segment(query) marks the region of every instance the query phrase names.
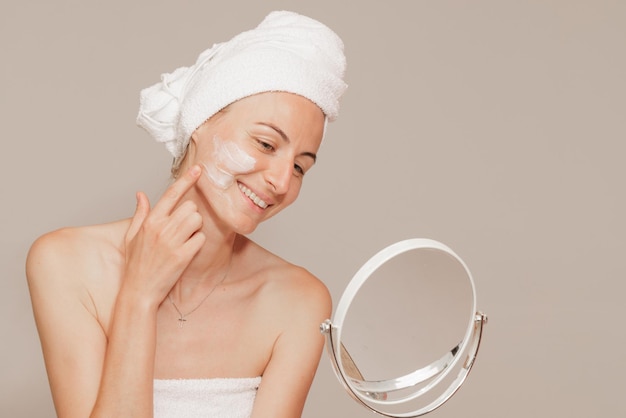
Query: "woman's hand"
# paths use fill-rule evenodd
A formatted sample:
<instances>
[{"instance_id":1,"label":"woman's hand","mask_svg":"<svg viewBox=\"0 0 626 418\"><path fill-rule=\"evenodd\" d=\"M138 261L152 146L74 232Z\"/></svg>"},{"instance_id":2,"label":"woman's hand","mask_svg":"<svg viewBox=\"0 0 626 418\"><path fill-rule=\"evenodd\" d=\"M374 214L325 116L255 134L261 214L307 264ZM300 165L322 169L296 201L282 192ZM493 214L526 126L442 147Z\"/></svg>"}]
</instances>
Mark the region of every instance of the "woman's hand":
<instances>
[{"instance_id":1,"label":"woman's hand","mask_svg":"<svg viewBox=\"0 0 626 418\"><path fill-rule=\"evenodd\" d=\"M192 167L169 187L156 205L151 209L147 196L141 192L137 192L137 207L125 237L125 254L126 260L123 289L152 298L152 302L160 304L182 273L205 242L205 236L201 231L203 221L195 203L188 201L180 203L183 196L199 179L202 169L197 165Z\"/></svg>"}]
</instances>

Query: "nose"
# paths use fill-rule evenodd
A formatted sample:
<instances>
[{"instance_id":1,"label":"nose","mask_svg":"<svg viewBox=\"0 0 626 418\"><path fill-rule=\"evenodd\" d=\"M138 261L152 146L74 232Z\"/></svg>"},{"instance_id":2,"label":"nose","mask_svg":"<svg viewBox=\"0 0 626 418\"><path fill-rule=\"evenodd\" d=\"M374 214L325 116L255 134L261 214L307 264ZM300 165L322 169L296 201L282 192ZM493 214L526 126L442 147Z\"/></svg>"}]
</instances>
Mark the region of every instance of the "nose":
<instances>
[{"instance_id":1,"label":"nose","mask_svg":"<svg viewBox=\"0 0 626 418\"><path fill-rule=\"evenodd\" d=\"M271 162L270 166L266 172L266 180L272 187L276 194L285 194L289 189L293 171L293 162L288 158L276 158Z\"/></svg>"}]
</instances>

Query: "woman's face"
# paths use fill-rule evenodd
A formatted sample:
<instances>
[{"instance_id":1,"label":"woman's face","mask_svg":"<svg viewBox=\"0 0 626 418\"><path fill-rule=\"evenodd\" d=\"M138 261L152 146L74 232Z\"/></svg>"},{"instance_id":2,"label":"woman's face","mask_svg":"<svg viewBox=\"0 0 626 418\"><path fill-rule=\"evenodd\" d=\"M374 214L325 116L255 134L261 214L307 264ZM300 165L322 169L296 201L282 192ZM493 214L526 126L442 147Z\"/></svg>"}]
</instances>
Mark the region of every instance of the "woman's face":
<instances>
[{"instance_id":1,"label":"woman's face","mask_svg":"<svg viewBox=\"0 0 626 418\"><path fill-rule=\"evenodd\" d=\"M270 92L255 95L239 100L207 121L191 135L190 162L202 165L205 171L196 188L207 200L209 205L219 218L240 233L251 233L259 223L273 216L295 201L299 193L305 173L314 165L317 152L322 138L324 126L324 116L319 107L304 97L289 93Z\"/></svg>"}]
</instances>

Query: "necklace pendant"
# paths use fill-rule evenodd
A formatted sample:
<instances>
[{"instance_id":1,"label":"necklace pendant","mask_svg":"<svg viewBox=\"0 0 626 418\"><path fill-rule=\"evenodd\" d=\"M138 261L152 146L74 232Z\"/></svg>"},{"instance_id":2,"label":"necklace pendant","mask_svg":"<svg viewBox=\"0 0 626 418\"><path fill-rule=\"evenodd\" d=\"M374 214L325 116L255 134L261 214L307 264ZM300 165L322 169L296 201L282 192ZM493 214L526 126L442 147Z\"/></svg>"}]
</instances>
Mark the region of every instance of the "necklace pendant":
<instances>
[{"instance_id":1,"label":"necklace pendant","mask_svg":"<svg viewBox=\"0 0 626 418\"><path fill-rule=\"evenodd\" d=\"M232 257L221 280L213 286L209 293L202 299L198 305L186 314L183 314L181 310L177 306L174 302L171 296L171 292L166 296L178 314L179 316L178 320L179 324L179 328L183 328L186 321L187 321L185 317L188 316L197 310L211 294L215 291L218 286L222 284L228 275L230 269L230 265L232 261Z\"/></svg>"}]
</instances>

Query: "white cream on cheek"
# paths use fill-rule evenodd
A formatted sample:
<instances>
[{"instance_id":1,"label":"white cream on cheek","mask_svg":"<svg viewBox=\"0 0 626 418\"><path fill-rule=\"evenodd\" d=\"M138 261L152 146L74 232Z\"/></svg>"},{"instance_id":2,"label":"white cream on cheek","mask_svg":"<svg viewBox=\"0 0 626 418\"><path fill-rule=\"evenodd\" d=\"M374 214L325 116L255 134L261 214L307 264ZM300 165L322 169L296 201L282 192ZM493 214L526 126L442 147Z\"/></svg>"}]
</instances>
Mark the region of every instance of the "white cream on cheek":
<instances>
[{"instance_id":1,"label":"white cream on cheek","mask_svg":"<svg viewBox=\"0 0 626 418\"><path fill-rule=\"evenodd\" d=\"M249 172L253 170L256 164L256 160L239 147L235 142L222 140L217 135L213 137L214 150L212 156L214 160L209 163L204 163L205 171L206 175L216 187L225 190L233 184L235 175Z\"/></svg>"}]
</instances>

